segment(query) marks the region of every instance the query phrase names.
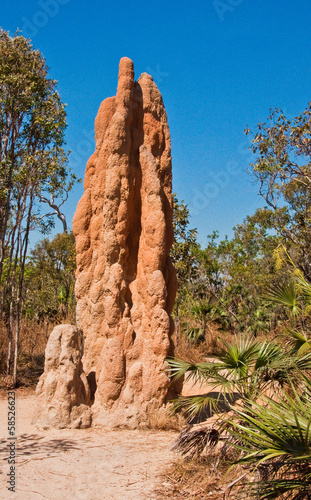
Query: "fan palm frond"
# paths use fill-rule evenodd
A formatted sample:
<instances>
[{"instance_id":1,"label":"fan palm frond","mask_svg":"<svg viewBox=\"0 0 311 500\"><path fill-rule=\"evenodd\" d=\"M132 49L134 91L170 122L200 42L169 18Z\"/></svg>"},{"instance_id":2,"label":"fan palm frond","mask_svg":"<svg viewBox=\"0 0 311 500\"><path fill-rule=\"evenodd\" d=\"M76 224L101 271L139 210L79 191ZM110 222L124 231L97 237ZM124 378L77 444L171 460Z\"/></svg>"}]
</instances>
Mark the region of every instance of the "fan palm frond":
<instances>
[{"instance_id":1,"label":"fan palm frond","mask_svg":"<svg viewBox=\"0 0 311 500\"><path fill-rule=\"evenodd\" d=\"M302 356L298 356L293 359L292 366L292 371L297 369L302 372L305 371L311 370L311 352L308 352L308 353Z\"/></svg>"},{"instance_id":2,"label":"fan palm frond","mask_svg":"<svg viewBox=\"0 0 311 500\"><path fill-rule=\"evenodd\" d=\"M301 272L299 272L295 278L296 280L297 288L300 290L307 305L306 309L310 309L311 305L311 284L308 282L306 280Z\"/></svg>"},{"instance_id":3,"label":"fan palm frond","mask_svg":"<svg viewBox=\"0 0 311 500\"><path fill-rule=\"evenodd\" d=\"M291 466L291 470L286 470L286 474L290 475L290 479L281 479L283 478L272 479L268 482L264 481L257 482L253 482L248 485L247 491L245 491L245 499L251 495L259 500L276 499L285 498L288 500L310 500L310 495L311 473L306 472L303 476L298 467ZM283 464L279 464L281 468ZM285 472L283 467L282 471Z\"/></svg>"},{"instance_id":4,"label":"fan palm frond","mask_svg":"<svg viewBox=\"0 0 311 500\"><path fill-rule=\"evenodd\" d=\"M283 357L283 353L281 348L277 343L273 342L264 341L260 346L256 359L254 369L257 370L261 368L269 366L280 361Z\"/></svg>"},{"instance_id":5,"label":"fan palm frond","mask_svg":"<svg viewBox=\"0 0 311 500\"><path fill-rule=\"evenodd\" d=\"M239 340L230 344L224 341L225 348L222 349L218 357L219 362L222 363L222 369L226 369L233 379L245 377L247 376L249 367L253 364L257 356L260 346L258 342L253 340L248 337L241 336Z\"/></svg>"},{"instance_id":6,"label":"fan palm frond","mask_svg":"<svg viewBox=\"0 0 311 500\"><path fill-rule=\"evenodd\" d=\"M280 284L274 286L273 288L272 286L264 296L265 299L273 302L277 304L282 305L288 308L293 316L295 317L301 314L302 312L301 308L298 303L298 295L296 289L295 283L292 281L284 285Z\"/></svg>"},{"instance_id":7,"label":"fan palm frond","mask_svg":"<svg viewBox=\"0 0 311 500\"><path fill-rule=\"evenodd\" d=\"M288 337L289 337L288 341L288 345L290 345L292 349L293 353L297 354L299 356L303 355L311 350L311 339L308 338L304 332L300 330L287 328L285 332Z\"/></svg>"},{"instance_id":8,"label":"fan palm frond","mask_svg":"<svg viewBox=\"0 0 311 500\"><path fill-rule=\"evenodd\" d=\"M180 410L184 410L189 420L190 420L198 414L206 410L211 413L217 409L218 403L218 399L213 396L206 394L205 395L187 396L181 396L174 401L170 411L173 414Z\"/></svg>"},{"instance_id":9,"label":"fan palm frond","mask_svg":"<svg viewBox=\"0 0 311 500\"><path fill-rule=\"evenodd\" d=\"M166 358L169 365L169 370L173 379L177 380L185 376L186 380L192 379L196 382L200 382L205 381L214 370L214 363L209 362L195 363L188 362L180 359L170 358Z\"/></svg>"},{"instance_id":10,"label":"fan palm frond","mask_svg":"<svg viewBox=\"0 0 311 500\"><path fill-rule=\"evenodd\" d=\"M264 396L261 405L252 401L247 402L244 408L232 408L236 418L230 420L230 425L227 430L235 439L234 445L246 453L237 463L250 464L253 471L257 469L266 471L260 482L255 485L260 493L259 498L278 498L280 494L292 493L297 496L286 496L286 498L310 498L305 496L299 496L299 492L311 491L311 381L308 379L306 398L299 395L292 383L291 388L292 396L284 392L275 400ZM297 490L298 479L301 481ZM254 488L254 484L249 488Z\"/></svg>"}]
</instances>

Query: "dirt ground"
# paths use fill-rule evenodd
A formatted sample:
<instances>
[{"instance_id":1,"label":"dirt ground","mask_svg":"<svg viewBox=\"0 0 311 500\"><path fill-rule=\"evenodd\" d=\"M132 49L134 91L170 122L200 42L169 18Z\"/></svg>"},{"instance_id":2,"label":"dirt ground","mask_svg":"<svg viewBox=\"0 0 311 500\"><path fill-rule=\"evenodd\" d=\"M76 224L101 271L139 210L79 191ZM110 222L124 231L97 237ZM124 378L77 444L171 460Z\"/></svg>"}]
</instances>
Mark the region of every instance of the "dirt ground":
<instances>
[{"instance_id":1,"label":"dirt ground","mask_svg":"<svg viewBox=\"0 0 311 500\"><path fill-rule=\"evenodd\" d=\"M136 500L161 498L152 491L162 482L158 476L172 460L173 456L170 447L178 433L169 431L105 431L97 428L85 429L70 429L39 431L31 422L36 403L34 391L22 395L17 391L17 424L16 428L17 440L16 444L17 460L16 494L7 489L9 466L8 461L7 416L8 412L7 395L3 392L0 402L0 419L1 437L0 444L1 462L0 466L1 484L0 495L1 499L28 500L47 499L60 500L67 499L82 500L131 499Z\"/></svg>"}]
</instances>

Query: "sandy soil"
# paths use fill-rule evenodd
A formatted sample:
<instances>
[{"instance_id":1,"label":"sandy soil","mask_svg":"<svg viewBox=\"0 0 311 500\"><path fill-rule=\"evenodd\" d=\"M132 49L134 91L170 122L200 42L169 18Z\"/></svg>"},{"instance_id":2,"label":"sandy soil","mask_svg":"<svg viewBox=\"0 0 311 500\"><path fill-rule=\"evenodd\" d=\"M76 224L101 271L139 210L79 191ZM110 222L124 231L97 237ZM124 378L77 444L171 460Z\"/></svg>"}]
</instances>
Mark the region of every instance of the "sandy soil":
<instances>
[{"instance_id":1,"label":"sandy soil","mask_svg":"<svg viewBox=\"0 0 311 500\"><path fill-rule=\"evenodd\" d=\"M17 440L16 444L17 456L17 483L16 493L8 491L6 482L9 469L8 461L7 400L6 394L0 400L0 419L1 436L0 445L1 461L0 466L1 482L0 499L28 500L45 499L61 500L65 499L86 500L131 499L135 500L159 498L153 491L161 480L158 476L172 459L173 455L169 449L177 434L176 432L153 431L106 431L94 428L81 430L71 429L39 431L31 422L36 403L34 393L26 395L17 395Z\"/></svg>"}]
</instances>

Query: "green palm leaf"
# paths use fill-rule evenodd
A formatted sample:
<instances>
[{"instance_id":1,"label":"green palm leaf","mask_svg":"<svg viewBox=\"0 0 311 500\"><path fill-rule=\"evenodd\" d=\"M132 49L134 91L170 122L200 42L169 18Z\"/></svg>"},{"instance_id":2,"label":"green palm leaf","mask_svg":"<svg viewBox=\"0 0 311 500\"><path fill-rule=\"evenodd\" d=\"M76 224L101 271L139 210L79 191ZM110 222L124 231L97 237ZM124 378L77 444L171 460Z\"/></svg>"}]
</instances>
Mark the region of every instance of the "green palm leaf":
<instances>
[{"instance_id":1,"label":"green palm leaf","mask_svg":"<svg viewBox=\"0 0 311 500\"><path fill-rule=\"evenodd\" d=\"M240 377L244 377L247 375L249 366L253 364L257 356L257 354L260 348L260 344L257 342L250 339L250 338L241 336L239 340L231 344L224 342L225 348L221 350L221 352L218 357L219 360L222 365L223 369L227 369L230 373Z\"/></svg>"},{"instance_id":2,"label":"green palm leaf","mask_svg":"<svg viewBox=\"0 0 311 500\"><path fill-rule=\"evenodd\" d=\"M291 313L294 317L300 315L302 311L298 304L298 298L296 290L295 283L294 282L290 282L284 285L280 284L271 287L265 295L264 298L277 304L285 306L289 309Z\"/></svg>"},{"instance_id":3,"label":"green palm leaf","mask_svg":"<svg viewBox=\"0 0 311 500\"><path fill-rule=\"evenodd\" d=\"M174 380L177 380L185 376L186 380L192 379L196 382L202 382L208 379L209 375L213 372L214 368L214 364L209 362L197 363L198 364L185 361L180 359L168 358L167 361L170 367L169 370Z\"/></svg>"},{"instance_id":4,"label":"green palm leaf","mask_svg":"<svg viewBox=\"0 0 311 500\"><path fill-rule=\"evenodd\" d=\"M244 451L245 455L235 463L249 464L253 470L263 466L265 473L261 482L249 486L249 490L256 487L260 498L279 498L279 495L293 492L294 496L286 496L286 498L310 498L306 496L298 496L311 491L311 381L305 376L306 390L304 396L299 395L294 386L291 386L292 396L284 392L275 400L263 396L261 404L250 401L246 402L245 408L240 409L233 408L236 419L231 419L228 431L235 439L235 446Z\"/></svg>"},{"instance_id":5,"label":"green palm leaf","mask_svg":"<svg viewBox=\"0 0 311 500\"><path fill-rule=\"evenodd\" d=\"M283 359L283 353L281 348L277 343L264 341L261 345L257 355L255 365L253 369L258 370L265 367L277 364Z\"/></svg>"},{"instance_id":6,"label":"green palm leaf","mask_svg":"<svg viewBox=\"0 0 311 500\"><path fill-rule=\"evenodd\" d=\"M210 413L217 410L218 402L217 398L212 397L208 395L188 396L181 396L173 402L173 405L170 411L171 415L181 410L185 411L188 419L190 420L198 414L206 410Z\"/></svg>"},{"instance_id":7,"label":"green palm leaf","mask_svg":"<svg viewBox=\"0 0 311 500\"><path fill-rule=\"evenodd\" d=\"M304 332L300 330L296 330L288 328L287 330L286 328L286 333L289 338L288 343L291 347L294 353L300 356L306 353L311 350L311 339L308 338Z\"/></svg>"},{"instance_id":8,"label":"green palm leaf","mask_svg":"<svg viewBox=\"0 0 311 500\"><path fill-rule=\"evenodd\" d=\"M292 371L298 370L303 371L301 372L311 370L311 352L309 352L303 356L298 356L293 359L293 362L291 367L290 367Z\"/></svg>"},{"instance_id":9,"label":"green palm leaf","mask_svg":"<svg viewBox=\"0 0 311 500\"><path fill-rule=\"evenodd\" d=\"M301 272L296 277L297 288L301 291L304 299L306 303L306 309L310 310L311 304L311 284L307 282Z\"/></svg>"}]
</instances>

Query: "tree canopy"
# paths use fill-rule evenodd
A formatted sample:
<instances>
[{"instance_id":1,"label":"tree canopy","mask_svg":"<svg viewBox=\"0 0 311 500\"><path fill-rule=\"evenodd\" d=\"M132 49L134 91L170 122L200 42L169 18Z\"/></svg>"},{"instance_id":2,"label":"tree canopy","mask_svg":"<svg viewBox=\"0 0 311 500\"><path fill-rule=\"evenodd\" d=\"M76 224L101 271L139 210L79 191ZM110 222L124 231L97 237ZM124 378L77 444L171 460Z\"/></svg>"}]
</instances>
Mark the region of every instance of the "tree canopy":
<instances>
[{"instance_id":1,"label":"tree canopy","mask_svg":"<svg viewBox=\"0 0 311 500\"><path fill-rule=\"evenodd\" d=\"M15 332L15 348L17 352L19 325L23 299L23 282L30 232L36 228L47 233L54 223L53 219L56 214L64 223L65 217L60 208L66 199L77 177L67 167L67 154L64 148L65 144L64 134L66 126L66 116L65 107L57 91L56 81L48 78L48 68L44 58L40 52L34 49L29 40L17 35L11 37L6 31L0 31L0 213L0 318L8 324L9 336L8 371L10 371L11 352L13 328ZM15 351L15 366L17 356Z\"/></svg>"}]
</instances>

